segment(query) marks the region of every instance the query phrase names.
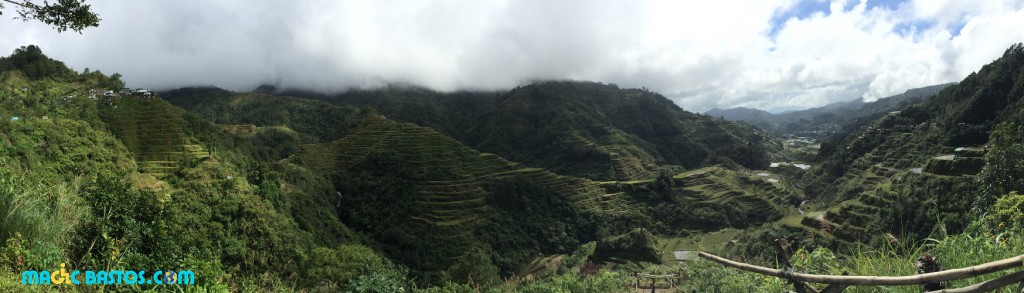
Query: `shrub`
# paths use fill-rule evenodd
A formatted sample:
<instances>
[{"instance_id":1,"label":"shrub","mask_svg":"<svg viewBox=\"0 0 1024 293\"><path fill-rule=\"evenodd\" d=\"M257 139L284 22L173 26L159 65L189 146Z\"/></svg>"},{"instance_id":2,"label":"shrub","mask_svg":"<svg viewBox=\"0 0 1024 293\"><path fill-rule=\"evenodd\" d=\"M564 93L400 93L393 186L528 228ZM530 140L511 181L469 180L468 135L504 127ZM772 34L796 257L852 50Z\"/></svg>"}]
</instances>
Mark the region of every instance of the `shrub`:
<instances>
[{"instance_id":1,"label":"shrub","mask_svg":"<svg viewBox=\"0 0 1024 293\"><path fill-rule=\"evenodd\" d=\"M407 279L407 271L403 268L393 264L388 260L380 256L368 247L360 245L346 244L333 249L322 247L313 249L311 255L305 275L307 280L315 286L333 291L344 287L346 291L361 292L398 292L391 290L401 288L408 289L413 287L411 281ZM373 291L377 288L384 291Z\"/></svg>"},{"instance_id":2,"label":"shrub","mask_svg":"<svg viewBox=\"0 0 1024 293\"><path fill-rule=\"evenodd\" d=\"M999 235L1003 234L1024 235L1024 196L1016 192L1012 192L998 199L995 203L987 212L982 219L972 225L971 228L978 232L986 233L989 235Z\"/></svg>"}]
</instances>

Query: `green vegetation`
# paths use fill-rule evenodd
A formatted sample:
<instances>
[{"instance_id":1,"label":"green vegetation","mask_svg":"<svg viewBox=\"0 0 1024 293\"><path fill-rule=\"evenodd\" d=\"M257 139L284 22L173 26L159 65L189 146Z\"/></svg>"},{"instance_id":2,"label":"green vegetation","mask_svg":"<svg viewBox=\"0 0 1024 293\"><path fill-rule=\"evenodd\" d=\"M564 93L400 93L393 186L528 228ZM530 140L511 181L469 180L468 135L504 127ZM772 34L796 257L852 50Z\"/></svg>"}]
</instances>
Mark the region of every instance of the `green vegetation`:
<instances>
[{"instance_id":1,"label":"green vegetation","mask_svg":"<svg viewBox=\"0 0 1024 293\"><path fill-rule=\"evenodd\" d=\"M277 97L255 93L237 94L215 88L184 88L163 93L160 96L172 104L184 108L204 121L224 125L254 125L263 127L276 126L286 127L295 131L306 143L328 141L343 137L357 126L358 117L356 107L337 106L313 100L284 97Z\"/></svg>"},{"instance_id":2,"label":"green vegetation","mask_svg":"<svg viewBox=\"0 0 1024 293\"><path fill-rule=\"evenodd\" d=\"M937 257L940 264L946 269L967 267L1020 255L1020 251L1024 248L1024 238L1018 233L1009 233L1006 224L989 225L995 221L1002 221L1004 216L1019 216L1023 213L1019 205L1020 195L1012 194L1003 198L994 210L1001 215L987 218L971 225L977 230L958 235L941 236L937 239L929 239L911 244L887 244L875 248L863 247L838 255L828 248L797 249L792 257L795 272L839 275L845 273L852 275L905 276L917 274L916 264L919 257L926 253ZM684 270L694 286L700 288L714 288L726 292L734 290L748 292L779 292L793 287L781 279L746 272L703 261L685 263ZM850 292L921 292L921 286L888 287L852 286L845 291ZM947 288L957 288L967 286L1019 271L1015 269L946 283ZM1010 285L1010 291L1024 289L1019 285ZM775 264L763 264L770 267Z\"/></svg>"},{"instance_id":3,"label":"green vegetation","mask_svg":"<svg viewBox=\"0 0 1024 293\"><path fill-rule=\"evenodd\" d=\"M185 88L164 93L159 97L95 94L124 85L118 76L88 70L79 74L28 46L0 62L0 291L31 290L12 282L23 269L52 269L62 263L77 269L118 269L129 268L194 270L200 291L431 292L617 292L636 286L636 273L675 275L656 284L683 283L679 288L730 291L784 290L784 280L743 273L701 261L675 262L673 250L704 250L767 266L776 265L775 239L783 239L799 272L899 275L913 274L913 261L925 251L937 256L950 269L1017 255L1022 247L1021 155L1024 48L1015 45L999 60L934 97L892 112L864 116L848 122L846 135L825 141L814 159L812 142L801 139L779 140L745 124L689 113L654 92L586 82L542 82L499 93L439 93L402 85L330 96L296 92L314 99L290 97L267 87L260 93L236 93L214 88ZM792 165L768 167L768 160L816 159L808 171ZM852 291L917 290L909 288L856 288ZM949 284L956 287L984 280L980 277ZM149 284L138 289L171 289Z\"/></svg>"},{"instance_id":4,"label":"green vegetation","mask_svg":"<svg viewBox=\"0 0 1024 293\"><path fill-rule=\"evenodd\" d=\"M355 90L336 95L326 95L297 91L279 91L278 95L293 95L323 100L338 105L372 108L391 119L433 128L474 148L531 166L544 168L556 173L596 180L632 180L654 178L660 166L672 165L691 168L723 164L737 164L752 168L767 167L768 137L748 125L716 119L682 110L667 98L645 89L621 89L614 85L586 82L542 82L516 88L505 93L461 92L446 94L409 86L391 86L376 90ZM268 87L265 92L276 92Z\"/></svg>"},{"instance_id":5,"label":"green vegetation","mask_svg":"<svg viewBox=\"0 0 1024 293\"><path fill-rule=\"evenodd\" d=\"M11 1L4 0L9 4L17 5L16 11L20 19L25 20L36 20L42 22L55 28L60 32L70 29L79 33L85 28L98 26L100 19L97 14L91 11L91 5L85 4L85 0L64 0L52 2L44 1L42 5L36 4L29 0L22 1L10 0ZM0 2L0 13L1 15L5 6Z\"/></svg>"},{"instance_id":6,"label":"green vegetation","mask_svg":"<svg viewBox=\"0 0 1024 293\"><path fill-rule=\"evenodd\" d=\"M0 177L4 180L0 197L0 239L4 245L0 252L3 291L25 289L11 282L21 270L55 269L62 262L75 269L188 269L196 272L198 284L212 291L257 288L362 288L382 283L411 284L402 266L372 255L334 214L331 182L303 168L283 162L254 160L250 154L277 153L278 146L244 143L246 139L261 140L265 136L234 137L160 100L129 96L92 98L92 89L103 89L112 78L92 72L69 77L47 73L36 79L26 78L20 67L0 73L0 103L5 104L0 129ZM237 150L219 147L221 141L248 146ZM337 273L361 275L352 279L327 279ZM354 256L365 261L356 266L349 265ZM34 60L45 63L50 59L43 56ZM167 162L158 168L154 162Z\"/></svg>"},{"instance_id":7,"label":"green vegetation","mask_svg":"<svg viewBox=\"0 0 1024 293\"><path fill-rule=\"evenodd\" d=\"M956 84L945 88L934 96L867 120L850 121L844 131L823 142L818 157L818 166L805 176L806 194L829 212L824 218L839 225L827 235L836 237L839 243L824 244L850 247L856 243L883 243L882 234L891 233L900 238L920 241L940 225L953 234L962 232L973 219L979 218L998 196L1020 189L1019 178L1019 154L1021 98L1024 93L1024 66L1024 47L1018 44L1008 49L1002 57Z\"/></svg>"}]
</instances>

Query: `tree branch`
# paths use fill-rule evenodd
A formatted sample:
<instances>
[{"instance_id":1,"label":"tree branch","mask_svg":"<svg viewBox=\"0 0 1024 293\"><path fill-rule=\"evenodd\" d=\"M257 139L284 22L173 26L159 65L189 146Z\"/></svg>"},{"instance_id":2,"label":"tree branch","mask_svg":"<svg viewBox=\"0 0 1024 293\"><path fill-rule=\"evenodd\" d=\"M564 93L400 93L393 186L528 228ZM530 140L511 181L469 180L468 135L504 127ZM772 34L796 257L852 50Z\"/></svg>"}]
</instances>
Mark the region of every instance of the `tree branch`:
<instances>
[{"instance_id":1,"label":"tree branch","mask_svg":"<svg viewBox=\"0 0 1024 293\"><path fill-rule=\"evenodd\" d=\"M26 8L32 9L36 9L39 7L38 6L34 4L29 2L25 2L23 3L10 0L0 0L1 1L6 2L20 6Z\"/></svg>"}]
</instances>

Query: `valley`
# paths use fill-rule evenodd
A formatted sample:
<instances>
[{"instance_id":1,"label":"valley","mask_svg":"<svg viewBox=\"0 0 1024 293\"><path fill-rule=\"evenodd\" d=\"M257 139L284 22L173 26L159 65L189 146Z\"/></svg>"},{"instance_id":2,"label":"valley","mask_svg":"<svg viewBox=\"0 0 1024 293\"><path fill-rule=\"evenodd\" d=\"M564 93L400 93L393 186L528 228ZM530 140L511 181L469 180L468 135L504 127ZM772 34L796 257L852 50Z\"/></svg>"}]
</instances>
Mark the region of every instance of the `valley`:
<instances>
[{"instance_id":1,"label":"valley","mask_svg":"<svg viewBox=\"0 0 1024 293\"><path fill-rule=\"evenodd\" d=\"M0 289L12 289L16 271L54 267L65 262L78 267L156 266L196 271L198 285L211 291L344 291L360 286L421 292L545 292L588 285L606 291L630 290L636 273L670 278L682 288L714 288L725 292L784 291L786 281L734 271L696 257L699 251L774 268L780 258L774 245L795 256L793 270L812 274L912 275L914 260L925 252L939 256L947 269L1016 256L1024 246L1019 206L1024 107L1024 49L1018 44L962 82L911 90L894 97L788 113L785 119L754 111L743 117L724 117L730 112L690 113L655 91L584 81L539 81L505 91L439 92L405 85L329 94L264 86L251 93L209 87L178 88L149 95L96 96L95 89L123 88L119 77L75 72L45 55L32 56L31 67L59 68L47 77L27 77L25 64L7 65L12 56L0 60L9 69L0 73L0 181L3 247L0 251ZM68 229L43 229L32 222L66 220ZM864 286L849 291L904 290L915 293L917 288ZM985 279L975 278L949 283L959 288Z\"/></svg>"}]
</instances>

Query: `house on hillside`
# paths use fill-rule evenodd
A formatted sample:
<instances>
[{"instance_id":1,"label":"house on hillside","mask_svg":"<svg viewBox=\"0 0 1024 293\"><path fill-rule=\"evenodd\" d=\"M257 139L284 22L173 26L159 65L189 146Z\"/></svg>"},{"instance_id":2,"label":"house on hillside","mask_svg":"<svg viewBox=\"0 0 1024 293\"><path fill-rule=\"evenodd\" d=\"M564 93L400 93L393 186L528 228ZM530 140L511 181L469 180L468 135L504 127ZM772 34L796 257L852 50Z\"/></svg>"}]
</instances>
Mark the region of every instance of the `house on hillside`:
<instances>
[{"instance_id":1,"label":"house on hillside","mask_svg":"<svg viewBox=\"0 0 1024 293\"><path fill-rule=\"evenodd\" d=\"M100 90L94 89L89 89L87 92L87 96L90 100L91 99L95 100L99 91Z\"/></svg>"},{"instance_id":2,"label":"house on hillside","mask_svg":"<svg viewBox=\"0 0 1024 293\"><path fill-rule=\"evenodd\" d=\"M139 96L150 96L152 95L152 91L148 90L149 89L138 88L134 90L133 93Z\"/></svg>"},{"instance_id":3,"label":"house on hillside","mask_svg":"<svg viewBox=\"0 0 1024 293\"><path fill-rule=\"evenodd\" d=\"M979 158L983 157L986 152L986 148L976 147L958 147L954 149L954 158Z\"/></svg>"},{"instance_id":4,"label":"house on hillside","mask_svg":"<svg viewBox=\"0 0 1024 293\"><path fill-rule=\"evenodd\" d=\"M674 251L673 252L673 256L677 263L679 262L690 261L695 261L699 259L696 251L678 250Z\"/></svg>"},{"instance_id":5,"label":"house on hillside","mask_svg":"<svg viewBox=\"0 0 1024 293\"><path fill-rule=\"evenodd\" d=\"M132 90L129 88L121 88L118 92L118 94L123 95L127 95L131 94Z\"/></svg>"}]
</instances>

